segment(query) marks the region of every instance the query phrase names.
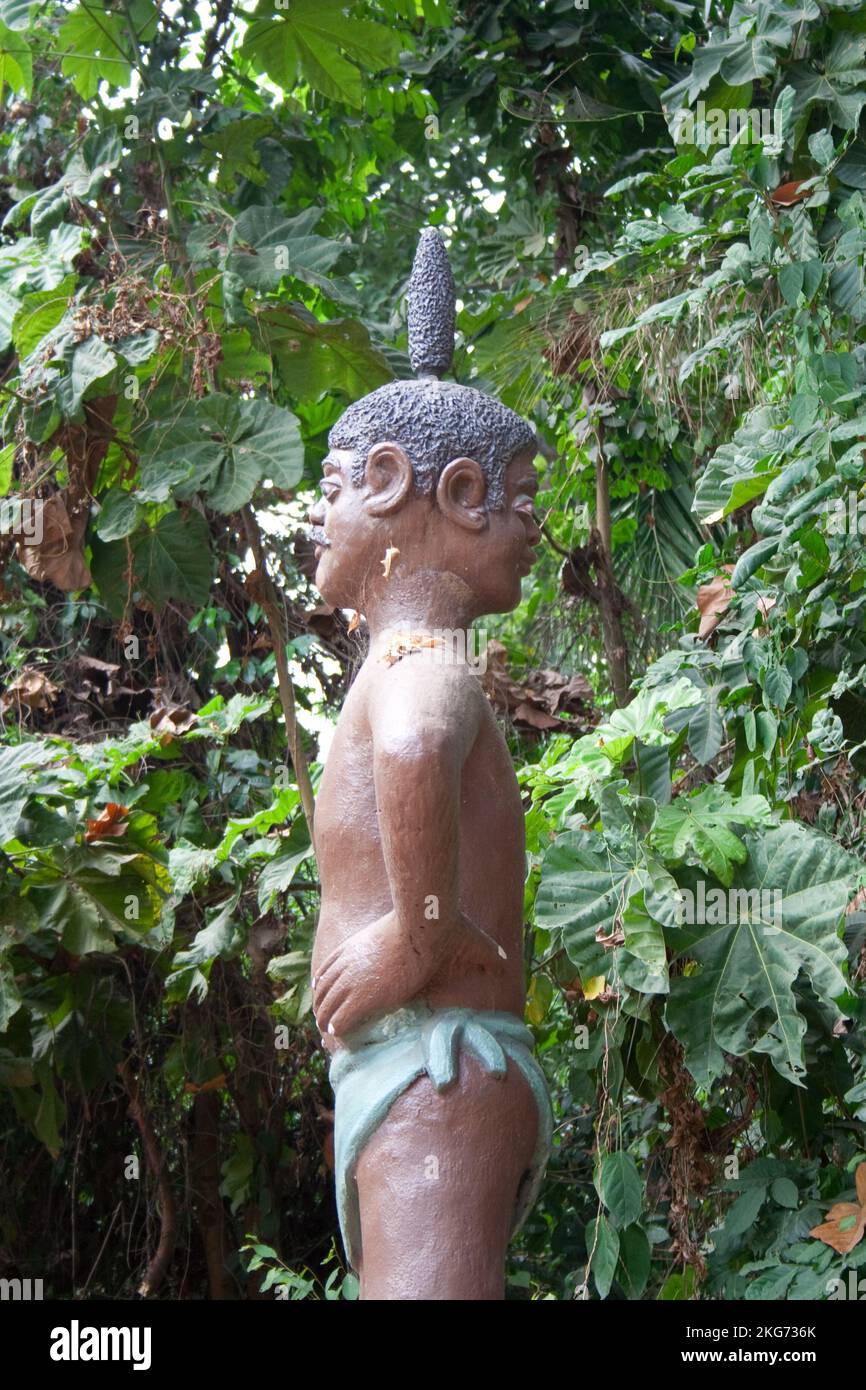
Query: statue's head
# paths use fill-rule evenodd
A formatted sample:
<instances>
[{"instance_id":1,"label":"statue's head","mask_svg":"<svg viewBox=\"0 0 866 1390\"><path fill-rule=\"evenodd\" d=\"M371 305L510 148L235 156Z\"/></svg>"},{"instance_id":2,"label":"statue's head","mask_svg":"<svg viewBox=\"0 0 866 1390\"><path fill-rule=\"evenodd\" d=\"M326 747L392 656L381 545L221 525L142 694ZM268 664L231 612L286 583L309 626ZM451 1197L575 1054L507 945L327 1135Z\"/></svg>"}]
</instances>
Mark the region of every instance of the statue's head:
<instances>
[{"instance_id":1,"label":"statue's head","mask_svg":"<svg viewBox=\"0 0 866 1390\"><path fill-rule=\"evenodd\" d=\"M437 379L451 364L454 329L454 284L443 243L434 229L422 233L410 280L408 314L410 360L419 379L392 382L350 406L331 431L323 468L322 497L310 515L317 548L316 586L331 604L367 611L384 587L411 576L453 575L472 596L472 615L510 610L520 599L520 580L531 568L533 548L541 537L532 514L537 483L533 461L538 447L534 430L514 412L480 391Z\"/></svg>"}]
</instances>

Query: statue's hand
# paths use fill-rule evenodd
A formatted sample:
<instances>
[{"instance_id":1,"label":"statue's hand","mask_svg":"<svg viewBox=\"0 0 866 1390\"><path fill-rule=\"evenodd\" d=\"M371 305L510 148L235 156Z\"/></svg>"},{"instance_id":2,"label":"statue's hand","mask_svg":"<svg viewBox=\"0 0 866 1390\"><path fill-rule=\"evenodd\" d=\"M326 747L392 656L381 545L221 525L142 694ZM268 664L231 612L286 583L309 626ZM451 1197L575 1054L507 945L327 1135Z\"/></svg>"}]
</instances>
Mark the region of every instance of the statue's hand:
<instances>
[{"instance_id":1,"label":"statue's hand","mask_svg":"<svg viewBox=\"0 0 866 1390\"><path fill-rule=\"evenodd\" d=\"M412 950L393 913L388 914L350 936L324 961L313 982L314 1013L320 1030L340 1037L374 1014L404 1005L422 989L435 969L436 962L427 951L418 954Z\"/></svg>"},{"instance_id":2,"label":"statue's hand","mask_svg":"<svg viewBox=\"0 0 866 1390\"><path fill-rule=\"evenodd\" d=\"M494 971L502 968L506 955L490 937L461 914L451 925L432 921L414 943L391 912L346 939L322 964L313 981L314 1012L320 1030L341 1037L375 1014L407 1005L433 979L445 959L451 968L458 959L466 968L479 967Z\"/></svg>"}]
</instances>

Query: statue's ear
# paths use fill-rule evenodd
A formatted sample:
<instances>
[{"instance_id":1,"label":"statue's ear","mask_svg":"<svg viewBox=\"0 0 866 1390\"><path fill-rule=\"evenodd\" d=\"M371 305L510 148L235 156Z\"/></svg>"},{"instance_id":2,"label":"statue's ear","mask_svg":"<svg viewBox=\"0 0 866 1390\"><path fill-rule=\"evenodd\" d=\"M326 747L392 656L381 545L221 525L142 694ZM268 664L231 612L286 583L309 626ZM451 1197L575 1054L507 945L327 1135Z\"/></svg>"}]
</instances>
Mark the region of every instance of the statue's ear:
<instances>
[{"instance_id":1,"label":"statue's ear","mask_svg":"<svg viewBox=\"0 0 866 1390\"><path fill-rule=\"evenodd\" d=\"M369 514L378 517L388 515L400 508L412 491L414 484L412 465L406 453L399 445L389 442L375 444L369 451L365 467L365 480L368 490L364 505Z\"/></svg>"},{"instance_id":2,"label":"statue's ear","mask_svg":"<svg viewBox=\"0 0 866 1390\"><path fill-rule=\"evenodd\" d=\"M437 486L436 495L439 509L446 517L465 529L478 532L488 524L487 512L483 506L487 491L487 482L480 466L473 458L461 457L449 462L441 473Z\"/></svg>"}]
</instances>

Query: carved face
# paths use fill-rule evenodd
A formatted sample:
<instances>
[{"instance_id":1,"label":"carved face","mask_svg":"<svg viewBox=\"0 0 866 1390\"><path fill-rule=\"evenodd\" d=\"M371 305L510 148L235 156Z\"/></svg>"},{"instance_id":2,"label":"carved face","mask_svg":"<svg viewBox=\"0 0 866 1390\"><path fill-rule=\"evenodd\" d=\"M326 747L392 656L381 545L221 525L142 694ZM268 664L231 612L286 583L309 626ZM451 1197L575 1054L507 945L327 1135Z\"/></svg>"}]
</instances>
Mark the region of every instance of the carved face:
<instances>
[{"instance_id":1,"label":"carved face","mask_svg":"<svg viewBox=\"0 0 866 1390\"><path fill-rule=\"evenodd\" d=\"M310 513L317 558L316 584L325 599L337 607L354 607L368 614L388 586L409 576L428 576L432 587L438 575L455 575L471 594L472 617L511 610L520 600L522 578L529 573L541 534L532 512L538 485L531 450L517 455L508 466L505 482L505 506L492 512L485 508L486 481L479 465L470 459L456 459L445 467L432 494L422 496L415 489L411 463L400 446L385 442L370 450L362 486L352 485L352 451L333 449L325 459L320 499Z\"/></svg>"}]
</instances>

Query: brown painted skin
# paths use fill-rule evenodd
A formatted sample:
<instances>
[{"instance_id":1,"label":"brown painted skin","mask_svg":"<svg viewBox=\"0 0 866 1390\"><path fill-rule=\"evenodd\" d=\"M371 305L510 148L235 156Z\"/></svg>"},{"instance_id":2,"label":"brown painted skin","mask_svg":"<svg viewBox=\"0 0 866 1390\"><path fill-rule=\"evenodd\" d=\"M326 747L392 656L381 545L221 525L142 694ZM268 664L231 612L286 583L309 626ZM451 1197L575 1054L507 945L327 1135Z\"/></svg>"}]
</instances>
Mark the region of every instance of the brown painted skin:
<instances>
[{"instance_id":1,"label":"brown painted skin","mask_svg":"<svg viewBox=\"0 0 866 1390\"><path fill-rule=\"evenodd\" d=\"M477 678L463 662L443 664L428 647L390 664L384 657L396 632L466 628L482 614L514 608L540 535L531 512L537 483L530 453L516 456L506 471L506 508L487 513L483 473L474 461L462 458L447 465L432 497L416 493L409 460L399 446L383 443L371 449L362 486L351 484L351 454L333 450L325 461L322 498L309 517L328 542L318 551L317 586L329 602L362 610L371 630L371 649L342 710L319 791L314 828L323 899L313 955L314 1007L326 1048L339 1048L341 1037L368 1019L421 998L434 1007L471 1007L523 1014L522 913L524 861L523 814L511 760ZM362 1299L502 1299L506 1241L518 1186L533 1154L537 1122L535 1103L523 1078L510 1063L507 1078L495 1079L463 1055L458 1083L439 1095L423 1076L396 1102L360 1158L357 1172L362 1228ZM387 576L383 561L388 548L395 550Z\"/></svg>"}]
</instances>

